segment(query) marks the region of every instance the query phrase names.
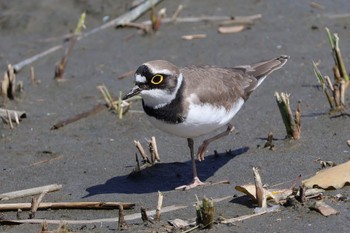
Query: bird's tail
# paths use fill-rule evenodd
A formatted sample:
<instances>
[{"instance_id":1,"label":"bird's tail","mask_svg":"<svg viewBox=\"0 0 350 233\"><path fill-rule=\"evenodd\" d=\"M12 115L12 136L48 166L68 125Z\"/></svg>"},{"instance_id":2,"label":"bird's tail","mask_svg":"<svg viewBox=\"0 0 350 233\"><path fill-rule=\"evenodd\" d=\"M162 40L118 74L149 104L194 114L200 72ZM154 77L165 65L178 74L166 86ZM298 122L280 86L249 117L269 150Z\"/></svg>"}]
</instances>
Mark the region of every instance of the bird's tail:
<instances>
[{"instance_id":1,"label":"bird's tail","mask_svg":"<svg viewBox=\"0 0 350 233\"><path fill-rule=\"evenodd\" d=\"M249 73L255 77L258 80L267 76L274 71L280 68L286 63L289 58L290 57L286 55L282 55L278 57L273 59L264 61L257 63L251 65L251 70Z\"/></svg>"},{"instance_id":2,"label":"bird's tail","mask_svg":"<svg viewBox=\"0 0 350 233\"><path fill-rule=\"evenodd\" d=\"M280 68L286 63L289 58L289 56L285 55L280 55L282 56L273 59L264 61L250 65L242 67L240 68L244 68L246 73L248 74L251 80L250 84L244 88L246 99L247 99L252 92L260 85L269 74L276 70Z\"/></svg>"}]
</instances>

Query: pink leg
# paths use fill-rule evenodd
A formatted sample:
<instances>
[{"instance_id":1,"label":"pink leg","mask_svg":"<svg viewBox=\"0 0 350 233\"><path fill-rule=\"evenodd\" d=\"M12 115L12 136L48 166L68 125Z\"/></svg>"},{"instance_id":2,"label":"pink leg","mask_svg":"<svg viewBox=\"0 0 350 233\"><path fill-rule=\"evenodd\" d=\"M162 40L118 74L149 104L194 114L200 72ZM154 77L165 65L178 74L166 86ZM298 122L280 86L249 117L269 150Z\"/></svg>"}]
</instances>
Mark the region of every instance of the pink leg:
<instances>
[{"instance_id":1,"label":"pink leg","mask_svg":"<svg viewBox=\"0 0 350 233\"><path fill-rule=\"evenodd\" d=\"M188 145L190 149L191 158L192 164L193 176L193 180L190 184L186 185L183 185L176 188L176 190L188 190L195 187L199 186L208 185L200 180L198 177L197 170L195 162L194 151L193 146L194 148L194 143L192 138L188 138Z\"/></svg>"},{"instance_id":2,"label":"pink leg","mask_svg":"<svg viewBox=\"0 0 350 233\"><path fill-rule=\"evenodd\" d=\"M228 123L226 131L223 132L212 137L208 139L203 141L202 145L198 148L197 157L198 160L200 161L204 160L204 155L207 147L210 143L223 137L228 135L235 129L233 125L229 124Z\"/></svg>"}]
</instances>

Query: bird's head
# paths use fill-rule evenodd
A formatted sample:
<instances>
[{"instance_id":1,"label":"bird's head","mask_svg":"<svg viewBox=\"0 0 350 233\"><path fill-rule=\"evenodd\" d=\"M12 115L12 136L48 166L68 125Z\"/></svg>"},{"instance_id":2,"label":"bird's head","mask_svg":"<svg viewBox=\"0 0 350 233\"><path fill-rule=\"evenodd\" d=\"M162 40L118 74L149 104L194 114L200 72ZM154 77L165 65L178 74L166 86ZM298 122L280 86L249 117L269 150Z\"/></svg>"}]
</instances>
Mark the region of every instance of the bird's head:
<instances>
[{"instance_id":1,"label":"bird's head","mask_svg":"<svg viewBox=\"0 0 350 233\"><path fill-rule=\"evenodd\" d=\"M147 106L154 107L160 107L165 105L169 103L174 99L183 79L182 75L177 67L171 63L163 60L153 60L145 63L138 67L135 73L135 85L128 94L123 97L123 101L138 94L142 96L144 102Z\"/></svg>"}]
</instances>

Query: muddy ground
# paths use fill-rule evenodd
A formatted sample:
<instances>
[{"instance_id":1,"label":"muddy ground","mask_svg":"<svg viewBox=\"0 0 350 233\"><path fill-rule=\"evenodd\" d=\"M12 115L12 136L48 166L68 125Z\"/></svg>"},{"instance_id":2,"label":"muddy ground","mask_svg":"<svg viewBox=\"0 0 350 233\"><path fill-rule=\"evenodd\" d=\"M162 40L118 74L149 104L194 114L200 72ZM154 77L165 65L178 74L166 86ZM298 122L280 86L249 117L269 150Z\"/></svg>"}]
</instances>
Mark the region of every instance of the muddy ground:
<instances>
[{"instance_id":1,"label":"muddy ground","mask_svg":"<svg viewBox=\"0 0 350 233\"><path fill-rule=\"evenodd\" d=\"M187 205L185 209L162 214L162 224L145 227L140 219L129 222L129 232L149 232L157 227L160 233L166 230L160 226L171 219L179 218L187 220L195 218L194 202L195 196L215 198L230 197L216 205L216 218L220 215L228 218L253 213L253 204L234 189L235 185L253 182L252 166L259 166L264 183L271 185L283 183L282 187L289 187L292 180L300 174L304 179L321 169L317 159L333 161L338 164L349 160L350 154L346 140L350 139L349 118L332 118L327 114L329 107L325 97L314 76L311 64L312 60L319 61L321 71L330 75L333 62L324 28L328 27L339 34L345 61L350 68L350 42L349 17L335 18L329 16L347 13L350 6L349 0L330 1L319 0L320 8L311 6L309 1L236 0L204 1L163 1L156 9L166 7L170 17L180 3L185 6L180 16L198 16L205 15L238 16L262 14L262 18L247 30L236 34L222 35L217 32L218 22L184 23L162 25L157 33L145 36L133 29L107 29L83 39L77 43L69 60L65 75L65 82L57 82L53 79L55 63L63 56L63 50L55 52L32 64L39 84L30 84L28 66L17 74L17 80L23 80L24 90L21 97L4 103L6 108L27 111L27 118L12 130L5 124L1 124L0 153L0 193L35 187L55 183L63 184L63 188L58 192L47 194L44 200L49 202L64 201L119 201L136 203L135 210L126 210L125 214L137 213L142 206L150 210L155 208L159 190L164 193L164 206L175 205ZM57 122L90 109L98 103L104 102L96 86L105 84L116 98L120 91L126 92L133 86L133 78L118 80L117 75L136 68L145 61L156 59L168 60L180 66L192 64L210 64L229 66L253 63L261 60L275 57L287 53L291 58L282 69L272 74L252 95L246 104L233 120L236 130L233 134L209 146L205 161L198 164L199 174L203 180L212 182L228 179L232 184L203 187L187 191L173 191L175 187L191 180L191 166L186 140L158 131L147 120L139 102L133 104L131 109L138 111L127 113L121 121L111 112L105 111L56 130L49 130ZM126 12L130 6L130 1L60 1L56 0L26 1L0 1L0 71L4 72L8 63L15 64L62 42L61 36L73 31L81 11L87 11L86 26L88 31L102 24L104 15L112 19ZM282 208L280 212L264 215L228 226L220 224L205 232L349 232L350 211L349 202L327 202L341 213L335 216L325 217L305 207L295 208ZM291 93L291 104L294 109L298 100L302 100L302 134L300 140L293 142L284 140L286 134L274 95L275 90ZM135 165L135 148L132 140L143 140L156 135L161 159L161 163L143 173L141 177L132 179L127 177ZM36 217L50 219L91 219L117 217L118 210L51 210L38 212ZM113 232L116 228L116 223L102 224L69 225L69 229L84 232ZM40 225L25 224L14 226L0 226L0 232L39 232ZM275 150L262 149L269 131L275 135ZM204 32L208 38L189 41L182 40L181 35ZM350 192L349 187L326 193L332 195L340 193L348 198ZM3 218L16 219L16 212L3 212ZM24 198L10 202L28 202L31 198ZM147 13L137 21L142 21L150 18ZM28 212L24 211L20 217L27 218ZM49 230L56 229L56 225L49 225ZM219 153L219 157L214 157L214 149ZM196 139L199 144L205 137ZM229 150L233 151L229 156L225 153Z\"/></svg>"}]
</instances>

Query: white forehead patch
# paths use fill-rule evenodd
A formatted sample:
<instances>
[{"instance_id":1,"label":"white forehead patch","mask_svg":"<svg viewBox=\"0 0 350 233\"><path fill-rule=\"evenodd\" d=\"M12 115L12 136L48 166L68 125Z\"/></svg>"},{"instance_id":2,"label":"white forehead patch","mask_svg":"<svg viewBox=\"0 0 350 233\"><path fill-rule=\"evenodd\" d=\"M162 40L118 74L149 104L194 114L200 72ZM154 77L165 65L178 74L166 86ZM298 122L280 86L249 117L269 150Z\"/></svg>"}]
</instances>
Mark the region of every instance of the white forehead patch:
<instances>
[{"instance_id":1,"label":"white forehead patch","mask_svg":"<svg viewBox=\"0 0 350 233\"><path fill-rule=\"evenodd\" d=\"M156 69L156 68L149 65L148 66L148 67L153 74L162 74L169 75L173 75L173 74L170 70L166 69Z\"/></svg>"},{"instance_id":2,"label":"white forehead patch","mask_svg":"<svg viewBox=\"0 0 350 233\"><path fill-rule=\"evenodd\" d=\"M161 70L155 70L152 72L157 73L168 75L172 75L173 73L167 69L163 69Z\"/></svg>"},{"instance_id":3,"label":"white forehead patch","mask_svg":"<svg viewBox=\"0 0 350 233\"><path fill-rule=\"evenodd\" d=\"M136 82L142 83L146 83L146 78L143 76L139 74L136 74L135 76Z\"/></svg>"}]
</instances>

